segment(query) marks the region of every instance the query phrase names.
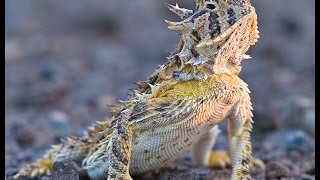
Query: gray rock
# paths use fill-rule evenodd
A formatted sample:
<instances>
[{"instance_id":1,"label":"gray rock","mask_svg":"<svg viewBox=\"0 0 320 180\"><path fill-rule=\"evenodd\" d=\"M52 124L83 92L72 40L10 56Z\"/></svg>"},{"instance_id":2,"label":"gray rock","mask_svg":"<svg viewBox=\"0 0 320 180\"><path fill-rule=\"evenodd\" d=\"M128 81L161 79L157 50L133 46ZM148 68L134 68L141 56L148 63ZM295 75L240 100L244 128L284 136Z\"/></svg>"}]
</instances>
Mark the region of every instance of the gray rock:
<instances>
[{"instance_id":1,"label":"gray rock","mask_svg":"<svg viewBox=\"0 0 320 180\"><path fill-rule=\"evenodd\" d=\"M57 162L53 164L52 179L57 180L79 180L79 176L75 167L73 163L67 163Z\"/></svg>"},{"instance_id":2,"label":"gray rock","mask_svg":"<svg viewBox=\"0 0 320 180\"><path fill-rule=\"evenodd\" d=\"M283 177L288 177L289 175L289 169L285 166L279 162L271 162L267 164L266 169L265 175L266 179L279 179Z\"/></svg>"},{"instance_id":3,"label":"gray rock","mask_svg":"<svg viewBox=\"0 0 320 180\"><path fill-rule=\"evenodd\" d=\"M307 158L303 164L302 171L303 172L309 175L315 175L315 157L313 154L311 157Z\"/></svg>"},{"instance_id":4,"label":"gray rock","mask_svg":"<svg viewBox=\"0 0 320 180\"><path fill-rule=\"evenodd\" d=\"M300 177L300 179L305 180L313 180L316 178L313 176L311 176L307 174L302 174Z\"/></svg>"},{"instance_id":5,"label":"gray rock","mask_svg":"<svg viewBox=\"0 0 320 180\"><path fill-rule=\"evenodd\" d=\"M274 131L267 135L266 140L267 141L271 142L278 145L288 152L293 150L297 150L300 151L305 154L311 153L315 151L315 142L314 138L313 138L303 131L302 130L288 129L284 129L281 129Z\"/></svg>"},{"instance_id":6,"label":"gray rock","mask_svg":"<svg viewBox=\"0 0 320 180\"><path fill-rule=\"evenodd\" d=\"M69 130L71 127L69 116L65 113L60 111L54 111L52 112L51 112L48 118L48 121L52 128L53 127L54 129L63 130Z\"/></svg>"},{"instance_id":7,"label":"gray rock","mask_svg":"<svg viewBox=\"0 0 320 180\"><path fill-rule=\"evenodd\" d=\"M25 148L31 145L35 142L36 138L36 136L35 134L30 127L25 125L19 124L14 124L11 130L15 132L15 139L19 146Z\"/></svg>"},{"instance_id":8,"label":"gray rock","mask_svg":"<svg viewBox=\"0 0 320 180\"><path fill-rule=\"evenodd\" d=\"M22 48L21 43L18 39L10 38L10 39L5 41L5 61L8 62L15 60L18 60L22 58L24 53L23 50L24 52L23 46Z\"/></svg>"},{"instance_id":9,"label":"gray rock","mask_svg":"<svg viewBox=\"0 0 320 180\"><path fill-rule=\"evenodd\" d=\"M309 133L314 136L315 134L315 104L314 100L309 99L305 97L296 96L296 97L291 98L286 102L285 102L283 107L282 108L282 113L280 117L283 121L279 121L278 124L281 127L297 127Z\"/></svg>"},{"instance_id":10,"label":"gray rock","mask_svg":"<svg viewBox=\"0 0 320 180\"><path fill-rule=\"evenodd\" d=\"M9 167L10 168L6 168L5 173L6 176L14 176L18 171L18 169L17 168L13 168Z\"/></svg>"}]
</instances>

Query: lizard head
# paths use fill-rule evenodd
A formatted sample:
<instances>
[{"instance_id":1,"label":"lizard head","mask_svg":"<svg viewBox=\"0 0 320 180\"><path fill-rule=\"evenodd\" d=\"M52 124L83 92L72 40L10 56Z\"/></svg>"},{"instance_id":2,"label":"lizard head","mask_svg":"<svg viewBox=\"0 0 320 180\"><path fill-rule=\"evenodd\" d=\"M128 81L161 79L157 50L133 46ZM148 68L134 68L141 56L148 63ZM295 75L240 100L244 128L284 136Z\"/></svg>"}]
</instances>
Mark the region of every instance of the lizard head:
<instances>
[{"instance_id":1,"label":"lizard head","mask_svg":"<svg viewBox=\"0 0 320 180\"><path fill-rule=\"evenodd\" d=\"M257 42L258 37L257 23L257 19L254 7L252 7L249 0L196 0L196 6L195 10L191 10L172 5L166 4L168 8L180 17L183 20L179 22L166 21L169 29L179 31L181 38L178 46L178 50L176 54L185 64L196 65L198 69L202 67L213 71L213 74L221 73L240 72L240 62L244 59L250 58L251 57L245 54L249 47Z\"/></svg>"}]
</instances>

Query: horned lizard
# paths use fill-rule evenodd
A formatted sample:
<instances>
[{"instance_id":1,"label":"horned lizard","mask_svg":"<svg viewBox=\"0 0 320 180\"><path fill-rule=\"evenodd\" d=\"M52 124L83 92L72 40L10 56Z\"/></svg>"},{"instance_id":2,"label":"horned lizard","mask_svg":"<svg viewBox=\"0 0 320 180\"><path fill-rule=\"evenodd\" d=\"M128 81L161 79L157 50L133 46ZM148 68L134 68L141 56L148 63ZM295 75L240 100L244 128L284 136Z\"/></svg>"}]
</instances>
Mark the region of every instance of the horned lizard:
<instances>
[{"instance_id":1,"label":"horned lizard","mask_svg":"<svg viewBox=\"0 0 320 180\"><path fill-rule=\"evenodd\" d=\"M259 37L255 9L248 0L196 0L196 10L191 10L167 4L167 7L181 18L181 22L166 21L168 28L179 32L180 40L175 50L172 51L165 64L161 65L148 79L137 83L138 87L132 90L127 99L118 104L108 106L113 118L97 122L88 129L81 138L73 137L67 138L59 145L54 145L43 157L32 164L22 168L15 178L22 176L39 176L50 173L54 162L65 162L74 161L79 163L82 170L86 172L91 179L132 179L131 175L141 174L163 166L173 161L191 149L193 153L193 163L208 166L224 166L228 163L232 165L232 179L250 179L249 168L250 170L251 150L250 134L252 127L252 109L247 84L238 77L241 70L241 62L252 57L245 54L251 45L254 45ZM219 132L218 123L224 120L228 117L228 153L211 151Z\"/></svg>"}]
</instances>

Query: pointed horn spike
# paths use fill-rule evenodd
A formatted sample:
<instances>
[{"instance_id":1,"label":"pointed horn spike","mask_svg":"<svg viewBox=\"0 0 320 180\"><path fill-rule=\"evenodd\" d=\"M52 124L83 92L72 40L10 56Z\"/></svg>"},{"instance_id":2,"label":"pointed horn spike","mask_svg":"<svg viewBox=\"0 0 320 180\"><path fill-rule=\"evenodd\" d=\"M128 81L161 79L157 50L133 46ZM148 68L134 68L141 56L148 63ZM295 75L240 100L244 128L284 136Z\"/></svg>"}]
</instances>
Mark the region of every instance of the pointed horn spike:
<instances>
[{"instance_id":1,"label":"pointed horn spike","mask_svg":"<svg viewBox=\"0 0 320 180\"><path fill-rule=\"evenodd\" d=\"M204 0L195 0L196 4L199 5L203 5L204 4Z\"/></svg>"},{"instance_id":2,"label":"pointed horn spike","mask_svg":"<svg viewBox=\"0 0 320 180\"><path fill-rule=\"evenodd\" d=\"M169 10L173 11L174 13L174 9L177 7L177 3L176 6L174 6L170 4L165 2L164 4L169 8Z\"/></svg>"},{"instance_id":3,"label":"pointed horn spike","mask_svg":"<svg viewBox=\"0 0 320 180\"><path fill-rule=\"evenodd\" d=\"M174 26L178 24L178 22L174 22L166 20L164 21L166 22L168 26Z\"/></svg>"},{"instance_id":4,"label":"pointed horn spike","mask_svg":"<svg viewBox=\"0 0 320 180\"><path fill-rule=\"evenodd\" d=\"M187 62L184 64L194 64L196 60L195 58L192 58Z\"/></svg>"},{"instance_id":5,"label":"pointed horn spike","mask_svg":"<svg viewBox=\"0 0 320 180\"><path fill-rule=\"evenodd\" d=\"M200 42L196 47L197 48L202 48L206 46L206 42L204 41Z\"/></svg>"},{"instance_id":6,"label":"pointed horn spike","mask_svg":"<svg viewBox=\"0 0 320 180\"><path fill-rule=\"evenodd\" d=\"M178 30L179 31L180 30L181 31L185 29L185 28L182 24L178 22L174 22L165 20L165 21L167 24L169 29L174 30Z\"/></svg>"},{"instance_id":7,"label":"pointed horn spike","mask_svg":"<svg viewBox=\"0 0 320 180\"><path fill-rule=\"evenodd\" d=\"M167 3L164 4L168 7L168 9L177 15L182 19L184 19L192 15L193 14L193 10L186 9L184 8L180 8L177 3L175 6Z\"/></svg>"},{"instance_id":8,"label":"pointed horn spike","mask_svg":"<svg viewBox=\"0 0 320 180\"><path fill-rule=\"evenodd\" d=\"M137 82L134 84L138 85L139 88L144 88L148 86L146 81L141 81Z\"/></svg>"},{"instance_id":9,"label":"pointed horn spike","mask_svg":"<svg viewBox=\"0 0 320 180\"><path fill-rule=\"evenodd\" d=\"M156 86L149 83L150 84L148 84L152 92L154 92L156 87Z\"/></svg>"},{"instance_id":10,"label":"pointed horn spike","mask_svg":"<svg viewBox=\"0 0 320 180\"><path fill-rule=\"evenodd\" d=\"M206 40L201 42L195 47L200 48L211 46L216 42L214 40L208 39L210 40Z\"/></svg>"},{"instance_id":11,"label":"pointed horn spike","mask_svg":"<svg viewBox=\"0 0 320 180\"><path fill-rule=\"evenodd\" d=\"M123 105L119 104L109 104L111 105L107 105L107 107L109 111L113 116L117 116L121 111L123 109Z\"/></svg>"},{"instance_id":12,"label":"pointed horn spike","mask_svg":"<svg viewBox=\"0 0 320 180\"><path fill-rule=\"evenodd\" d=\"M247 54L243 55L243 59L250 59L253 58L249 55L245 55Z\"/></svg>"},{"instance_id":13,"label":"pointed horn spike","mask_svg":"<svg viewBox=\"0 0 320 180\"><path fill-rule=\"evenodd\" d=\"M212 40L210 40L205 43L207 44L205 45L210 46L214 44L214 41Z\"/></svg>"}]
</instances>

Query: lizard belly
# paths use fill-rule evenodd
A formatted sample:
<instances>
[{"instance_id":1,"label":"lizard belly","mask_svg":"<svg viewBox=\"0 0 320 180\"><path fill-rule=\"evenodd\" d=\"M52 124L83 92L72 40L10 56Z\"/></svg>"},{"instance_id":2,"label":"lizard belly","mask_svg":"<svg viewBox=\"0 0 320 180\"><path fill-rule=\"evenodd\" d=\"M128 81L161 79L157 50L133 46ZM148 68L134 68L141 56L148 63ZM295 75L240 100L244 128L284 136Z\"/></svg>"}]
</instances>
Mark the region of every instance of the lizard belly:
<instances>
[{"instance_id":1,"label":"lizard belly","mask_svg":"<svg viewBox=\"0 0 320 180\"><path fill-rule=\"evenodd\" d=\"M199 127L187 128L186 124L191 122L186 122L186 123L174 125L169 125L166 127L159 128L148 131L142 132L139 136L134 139L132 149L132 154L130 164L130 173L135 174L143 173L153 169L155 169L165 165L173 161L182 155L189 150L192 145L202 134L211 128Z\"/></svg>"},{"instance_id":2,"label":"lizard belly","mask_svg":"<svg viewBox=\"0 0 320 180\"><path fill-rule=\"evenodd\" d=\"M139 174L161 167L173 161L188 151L197 140L219 122L224 119L225 112L230 108L225 107L226 111L221 111L221 108L217 108L207 104L203 108L199 108L193 113L186 118L176 123L149 129L139 133L133 137L132 151L130 163L130 174Z\"/></svg>"}]
</instances>

